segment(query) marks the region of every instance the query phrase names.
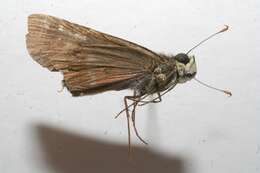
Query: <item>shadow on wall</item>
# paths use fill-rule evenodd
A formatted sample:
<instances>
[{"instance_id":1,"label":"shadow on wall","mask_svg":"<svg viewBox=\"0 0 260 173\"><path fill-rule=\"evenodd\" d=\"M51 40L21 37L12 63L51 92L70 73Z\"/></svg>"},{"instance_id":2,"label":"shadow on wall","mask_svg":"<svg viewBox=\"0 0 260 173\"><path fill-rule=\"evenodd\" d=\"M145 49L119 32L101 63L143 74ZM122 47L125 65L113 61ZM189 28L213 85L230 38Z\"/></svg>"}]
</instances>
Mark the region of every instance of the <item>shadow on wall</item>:
<instances>
[{"instance_id":1,"label":"shadow on wall","mask_svg":"<svg viewBox=\"0 0 260 173\"><path fill-rule=\"evenodd\" d=\"M155 153L147 149L147 147L142 148L140 147L133 147L134 152L133 155L133 159L129 162L127 152L128 147L125 145L121 145L114 143L107 143L85 136L83 136L49 126L43 125L38 125L33 127L36 128L36 132L39 139L42 156L51 170L57 173L94 173L98 172L115 173L129 173L138 172L143 173L147 172L152 173L156 173L160 172L167 173L184 173L183 161L179 158L171 157Z\"/></svg>"}]
</instances>

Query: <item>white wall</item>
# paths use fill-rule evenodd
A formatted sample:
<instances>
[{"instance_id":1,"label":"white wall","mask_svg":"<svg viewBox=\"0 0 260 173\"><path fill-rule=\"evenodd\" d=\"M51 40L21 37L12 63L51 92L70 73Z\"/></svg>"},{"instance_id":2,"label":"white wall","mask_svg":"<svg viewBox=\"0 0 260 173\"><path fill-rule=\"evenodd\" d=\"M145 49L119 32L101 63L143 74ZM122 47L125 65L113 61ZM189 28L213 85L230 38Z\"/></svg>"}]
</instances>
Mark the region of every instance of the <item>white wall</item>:
<instances>
[{"instance_id":1,"label":"white wall","mask_svg":"<svg viewBox=\"0 0 260 173\"><path fill-rule=\"evenodd\" d=\"M42 173L131 172L143 172L210 173L258 173L260 168L260 137L259 132L260 94L259 86L260 78L259 64L260 28L260 0L220 0L216 1L198 0L170 0L158 1L152 0L140 1L136 0L114 1L99 0L69 1L60 0L46 1L24 0L10 0L1 2L0 9L0 76L1 80L0 91L0 173ZM58 93L62 76L58 73L52 73L41 67L30 58L25 47L25 35L27 31L27 16L33 13L44 13L60 17L138 43L155 51L175 54L186 51L205 37L221 28L225 24L230 25L230 31L222 34L194 51L198 66L198 78L215 86L230 89L233 93L233 97L229 98L222 94L203 87L194 81L179 86L173 91L163 98L163 102L140 108L137 113L137 123L141 134L149 143L149 147L142 145L134 136L135 150L133 163L127 162L127 133L125 115L114 121L115 114L123 108L122 99L124 95L131 94L130 91L116 92L110 92L93 96L74 98L66 91Z\"/></svg>"}]
</instances>

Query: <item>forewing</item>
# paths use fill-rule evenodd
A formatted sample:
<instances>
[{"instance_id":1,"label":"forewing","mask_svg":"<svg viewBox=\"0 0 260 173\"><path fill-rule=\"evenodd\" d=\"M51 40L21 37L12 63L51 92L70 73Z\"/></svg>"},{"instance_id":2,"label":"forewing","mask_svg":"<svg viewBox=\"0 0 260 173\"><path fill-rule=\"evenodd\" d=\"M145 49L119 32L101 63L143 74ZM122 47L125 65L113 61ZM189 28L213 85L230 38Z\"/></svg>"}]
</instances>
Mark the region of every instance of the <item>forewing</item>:
<instances>
[{"instance_id":1,"label":"forewing","mask_svg":"<svg viewBox=\"0 0 260 173\"><path fill-rule=\"evenodd\" d=\"M28 32L26 41L28 51L35 61L52 71L61 71L64 75L65 84L72 94L79 93L88 94L92 94L95 89L102 91L113 89L113 85L117 85L120 90L120 83L143 76L146 73L150 73L154 65L162 61L160 56L149 50L136 44L102 33L86 27L71 23L67 21L46 15L34 14L28 18Z\"/></svg>"}]
</instances>

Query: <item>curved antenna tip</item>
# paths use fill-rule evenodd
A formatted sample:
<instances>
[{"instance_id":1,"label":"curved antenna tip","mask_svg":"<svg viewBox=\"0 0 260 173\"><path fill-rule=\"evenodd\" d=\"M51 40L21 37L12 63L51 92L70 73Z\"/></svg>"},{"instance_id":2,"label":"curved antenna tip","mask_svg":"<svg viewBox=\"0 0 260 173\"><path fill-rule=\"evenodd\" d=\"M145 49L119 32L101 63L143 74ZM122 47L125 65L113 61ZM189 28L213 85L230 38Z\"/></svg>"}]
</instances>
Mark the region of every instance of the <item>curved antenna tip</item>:
<instances>
[{"instance_id":1,"label":"curved antenna tip","mask_svg":"<svg viewBox=\"0 0 260 173\"><path fill-rule=\"evenodd\" d=\"M224 28L223 29L219 31L219 33L227 31L229 28L229 26L228 25L224 25Z\"/></svg>"},{"instance_id":2,"label":"curved antenna tip","mask_svg":"<svg viewBox=\"0 0 260 173\"><path fill-rule=\"evenodd\" d=\"M228 95L228 97L231 97L232 95L233 94L229 91L225 90L223 90L224 93Z\"/></svg>"}]
</instances>

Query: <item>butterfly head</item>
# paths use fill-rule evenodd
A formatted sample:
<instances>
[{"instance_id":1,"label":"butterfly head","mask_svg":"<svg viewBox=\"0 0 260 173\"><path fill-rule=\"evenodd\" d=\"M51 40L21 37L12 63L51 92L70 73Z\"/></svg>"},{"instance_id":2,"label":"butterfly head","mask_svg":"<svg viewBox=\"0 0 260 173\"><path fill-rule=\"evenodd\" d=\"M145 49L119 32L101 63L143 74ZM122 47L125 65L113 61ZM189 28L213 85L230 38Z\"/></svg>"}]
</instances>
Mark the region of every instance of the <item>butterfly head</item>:
<instances>
[{"instance_id":1,"label":"butterfly head","mask_svg":"<svg viewBox=\"0 0 260 173\"><path fill-rule=\"evenodd\" d=\"M194 56L188 56L187 54L183 53L179 53L174 57L176 61L176 65L178 73L179 78L178 79L179 83L183 83L190 80L194 78L197 72L196 64Z\"/></svg>"}]
</instances>

